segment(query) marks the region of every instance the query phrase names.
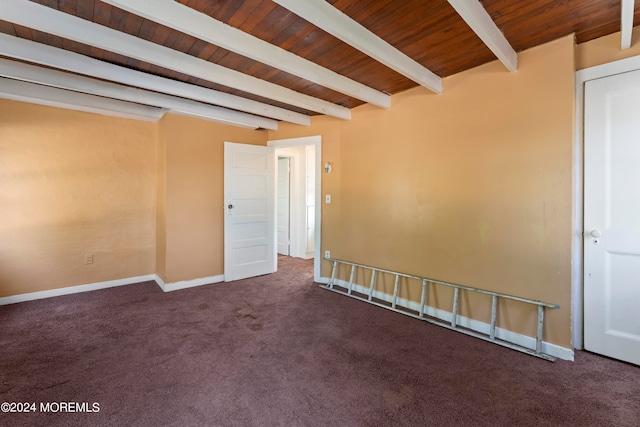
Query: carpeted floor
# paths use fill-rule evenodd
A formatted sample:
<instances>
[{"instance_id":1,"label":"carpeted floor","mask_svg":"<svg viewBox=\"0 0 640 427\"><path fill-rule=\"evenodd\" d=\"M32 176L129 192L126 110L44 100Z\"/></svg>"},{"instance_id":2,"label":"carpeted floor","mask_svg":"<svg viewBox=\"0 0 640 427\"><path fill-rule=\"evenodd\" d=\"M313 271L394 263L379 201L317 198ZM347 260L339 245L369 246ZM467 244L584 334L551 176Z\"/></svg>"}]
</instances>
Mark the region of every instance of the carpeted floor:
<instances>
[{"instance_id":1,"label":"carpeted floor","mask_svg":"<svg viewBox=\"0 0 640 427\"><path fill-rule=\"evenodd\" d=\"M36 403L37 413L0 413L0 426L385 426L389 425L462 426L640 426L640 368L580 351L574 363L565 361L548 362L323 290L312 282L312 262L281 257L278 274L164 293L152 282L0 307L0 402ZM61 402L98 403L99 413L42 413L41 403L58 410Z\"/></svg>"}]
</instances>

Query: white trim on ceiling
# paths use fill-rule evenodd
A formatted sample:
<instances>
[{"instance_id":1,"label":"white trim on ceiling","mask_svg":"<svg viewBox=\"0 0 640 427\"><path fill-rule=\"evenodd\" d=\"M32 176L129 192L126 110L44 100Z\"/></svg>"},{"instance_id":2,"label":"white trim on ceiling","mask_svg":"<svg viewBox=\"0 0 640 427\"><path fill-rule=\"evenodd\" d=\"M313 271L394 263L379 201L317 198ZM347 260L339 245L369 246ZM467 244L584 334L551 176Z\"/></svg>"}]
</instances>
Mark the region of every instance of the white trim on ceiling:
<instances>
[{"instance_id":1,"label":"white trim on ceiling","mask_svg":"<svg viewBox=\"0 0 640 427\"><path fill-rule=\"evenodd\" d=\"M274 120L247 114L177 97L125 86L77 75L70 74L65 72L0 58L0 76L59 88L99 96L165 108L173 112L238 126L276 130L279 124Z\"/></svg>"},{"instance_id":2,"label":"white trim on ceiling","mask_svg":"<svg viewBox=\"0 0 640 427\"><path fill-rule=\"evenodd\" d=\"M324 0L272 0L276 3L346 43L361 51L379 62L436 93L442 93L442 79L438 76L409 57Z\"/></svg>"},{"instance_id":3,"label":"white trim on ceiling","mask_svg":"<svg viewBox=\"0 0 640 427\"><path fill-rule=\"evenodd\" d=\"M149 74L101 61L62 49L0 33L0 54L13 58L63 70L142 88L179 97L217 105L262 116L308 126L311 121L309 116L229 94L202 87Z\"/></svg>"},{"instance_id":4,"label":"white trim on ceiling","mask_svg":"<svg viewBox=\"0 0 640 427\"><path fill-rule=\"evenodd\" d=\"M118 117L155 122L163 116L165 110L160 108L86 94L20 81L0 77L0 98L74 110Z\"/></svg>"},{"instance_id":5,"label":"white trim on ceiling","mask_svg":"<svg viewBox=\"0 0 640 427\"><path fill-rule=\"evenodd\" d=\"M351 113L348 108L283 87L163 46L112 29L27 0L1 0L0 19L119 54L212 82L254 94L297 107L346 120L350 119Z\"/></svg>"},{"instance_id":6,"label":"white trim on ceiling","mask_svg":"<svg viewBox=\"0 0 640 427\"><path fill-rule=\"evenodd\" d=\"M160 24L260 62L349 96L383 108L390 108L390 96L321 66L233 27L180 3L170 0L156 0L152 2L145 0L100 0L102 1Z\"/></svg>"},{"instance_id":7,"label":"white trim on ceiling","mask_svg":"<svg viewBox=\"0 0 640 427\"><path fill-rule=\"evenodd\" d=\"M631 47L633 26L634 14L635 7L634 0L621 0L621 50L627 49Z\"/></svg>"},{"instance_id":8,"label":"white trim on ceiling","mask_svg":"<svg viewBox=\"0 0 640 427\"><path fill-rule=\"evenodd\" d=\"M512 72L517 70L517 54L511 46L503 34L478 0L448 0L449 3L476 34L503 64Z\"/></svg>"}]
</instances>

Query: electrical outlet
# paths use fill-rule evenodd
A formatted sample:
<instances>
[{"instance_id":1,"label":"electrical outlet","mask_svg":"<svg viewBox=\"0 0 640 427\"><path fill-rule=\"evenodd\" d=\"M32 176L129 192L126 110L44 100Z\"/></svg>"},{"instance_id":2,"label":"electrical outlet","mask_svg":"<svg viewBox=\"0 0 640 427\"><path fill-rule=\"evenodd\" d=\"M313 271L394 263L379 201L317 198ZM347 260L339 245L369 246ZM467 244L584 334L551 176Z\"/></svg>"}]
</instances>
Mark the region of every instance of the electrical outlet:
<instances>
[{"instance_id":1,"label":"electrical outlet","mask_svg":"<svg viewBox=\"0 0 640 427\"><path fill-rule=\"evenodd\" d=\"M86 265L93 264L93 254L86 254L88 255L84 255L84 264Z\"/></svg>"},{"instance_id":2,"label":"electrical outlet","mask_svg":"<svg viewBox=\"0 0 640 427\"><path fill-rule=\"evenodd\" d=\"M325 259L329 259L331 258L330 251L326 250L324 255Z\"/></svg>"}]
</instances>

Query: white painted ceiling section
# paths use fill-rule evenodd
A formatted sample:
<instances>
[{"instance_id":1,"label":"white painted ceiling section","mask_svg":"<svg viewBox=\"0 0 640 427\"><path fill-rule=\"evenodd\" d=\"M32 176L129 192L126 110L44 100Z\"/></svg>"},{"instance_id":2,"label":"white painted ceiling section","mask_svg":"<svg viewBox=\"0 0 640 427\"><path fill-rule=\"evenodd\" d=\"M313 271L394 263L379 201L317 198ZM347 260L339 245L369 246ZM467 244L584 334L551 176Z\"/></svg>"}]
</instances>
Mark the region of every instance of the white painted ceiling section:
<instances>
[{"instance_id":1,"label":"white painted ceiling section","mask_svg":"<svg viewBox=\"0 0 640 427\"><path fill-rule=\"evenodd\" d=\"M292 90L218 65L91 22L27 0L0 0L0 19L116 53L206 80L215 83L252 93L264 97L326 115L348 120L351 116L350 109L319 99Z\"/></svg>"},{"instance_id":2,"label":"white painted ceiling section","mask_svg":"<svg viewBox=\"0 0 640 427\"><path fill-rule=\"evenodd\" d=\"M118 117L154 122L160 119L165 113L165 109L117 100L45 86L27 82L14 80L0 77L0 98L68 109Z\"/></svg>"},{"instance_id":3,"label":"white painted ceiling section","mask_svg":"<svg viewBox=\"0 0 640 427\"><path fill-rule=\"evenodd\" d=\"M99 78L130 86L138 87L175 96L231 108L259 115L303 125L310 125L310 117L305 115L222 92L137 71L84 56L77 53L8 35L0 33L0 54L9 57L71 72ZM215 120L218 116L210 116L209 119ZM251 126L250 122L244 125Z\"/></svg>"},{"instance_id":4,"label":"white painted ceiling section","mask_svg":"<svg viewBox=\"0 0 640 427\"><path fill-rule=\"evenodd\" d=\"M238 126L264 129L277 130L277 121L247 114L173 96L148 91L73 74L0 58L0 76L23 81L94 95L164 108L173 112Z\"/></svg>"},{"instance_id":5,"label":"white painted ceiling section","mask_svg":"<svg viewBox=\"0 0 640 427\"><path fill-rule=\"evenodd\" d=\"M273 1L337 38L366 54L381 63L410 79L436 93L442 93L442 79L438 76L391 45L328 3L324 0L273 0Z\"/></svg>"},{"instance_id":6,"label":"white painted ceiling section","mask_svg":"<svg viewBox=\"0 0 640 427\"><path fill-rule=\"evenodd\" d=\"M505 37L481 4L479 0L447 0L450 4L475 33L505 66L508 70L512 72L517 70L517 54Z\"/></svg>"},{"instance_id":7,"label":"white painted ceiling section","mask_svg":"<svg viewBox=\"0 0 640 427\"><path fill-rule=\"evenodd\" d=\"M390 96L332 71L224 23L214 19L187 6L172 0L156 0L152 2L145 0L100 0L102 1L160 24L234 52L270 66L352 97L383 108L390 108Z\"/></svg>"},{"instance_id":8,"label":"white painted ceiling section","mask_svg":"<svg viewBox=\"0 0 640 427\"><path fill-rule=\"evenodd\" d=\"M633 26L634 14L634 0L621 0L621 50L627 49L631 47Z\"/></svg>"}]
</instances>

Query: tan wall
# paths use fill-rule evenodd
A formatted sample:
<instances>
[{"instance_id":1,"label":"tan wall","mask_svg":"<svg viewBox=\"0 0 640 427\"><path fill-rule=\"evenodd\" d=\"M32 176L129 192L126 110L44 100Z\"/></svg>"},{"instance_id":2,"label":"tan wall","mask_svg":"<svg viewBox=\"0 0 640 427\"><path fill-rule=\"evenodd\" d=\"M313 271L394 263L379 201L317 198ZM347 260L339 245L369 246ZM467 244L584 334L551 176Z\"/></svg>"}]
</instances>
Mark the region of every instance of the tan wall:
<instances>
[{"instance_id":1,"label":"tan wall","mask_svg":"<svg viewBox=\"0 0 640 427\"><path fill-rule=\"evenodd\" d=\"M0 297L11 295L155 273L155 124L71 111L4 100L0 101ZM84 254L94 254L93 265L84 265Z\"/></svg>"},{"instance_id":2,"label":"tan wall","mask_svg":"<svg viewBox=\"0 0 640 427\"><path fill-rule=\"evenodd\" d=\"M267 133L172 114L168 114L163 119L161 124L166 142L166 275L163 279L167 282L174 282L223 274L224 260L223 185L224 141L243 143L266 145Z\"/></svg>"},{"instance_id":3,"label":"tan wall","mask_svg":"<svg viewBox=\"0 0 640 427\"><path fill-rule=\"evenodd\" d=\"M621 37L619 32L587 42L577 45L575 50L576 60L576 70L579 70L634 56L640 55L640 27L633 30L632 43L630 49L620 50Z\"/></svg>"},{"instance_id":4,"label":"tan wall","mask_svg":"<svg viewBox=\"0 0 640 427\"><path fill-rule=\"evenodd\" d=\"M498 61L445 79L443 95L435 95L422 88L413 89L392 97L392 109L384 110L367 105L353 109L351 121L315 117L310 128L281 125L281 130L269 133L269 140L316 134L323 135L323 160L334 163L334 173L323 176L323 192L333 191L332 205L323 204L323 250L330 249L334 257L452 282L557 303L562 308L548 313L544 340L570 347L570 306L571 183L574 88L573 37L566 37L519 54L519 70L510 74ZM502 307L499 325L531 335L534 330L534 314L516 305ZM461 313L487 322L488 303L470 304L464 296ZM449 297L441 290L437 296L444 309L450 310ZM404 296L419 299L418 295L403 289Z\"/></svg>"}]
</instances>

